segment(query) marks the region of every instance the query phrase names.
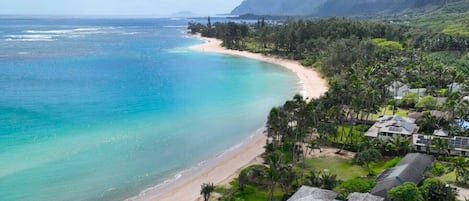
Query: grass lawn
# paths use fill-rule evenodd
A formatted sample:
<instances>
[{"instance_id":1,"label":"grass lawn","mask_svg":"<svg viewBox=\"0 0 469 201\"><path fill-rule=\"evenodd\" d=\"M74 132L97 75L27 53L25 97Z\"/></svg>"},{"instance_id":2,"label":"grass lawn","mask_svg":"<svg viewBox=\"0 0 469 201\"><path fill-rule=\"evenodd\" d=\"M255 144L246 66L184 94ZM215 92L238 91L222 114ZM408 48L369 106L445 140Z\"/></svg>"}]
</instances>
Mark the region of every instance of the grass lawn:
<instances>
[{"instance_id":1,"label":"grass lawn","mask_svg":"<svg viewBox=\"0 0 469 201\"><path fill-rule=\"evenodd\" d=\"M453 183L455 180L456 176L455 171L451 172L450 172L439 177L436 177L439 179L447 183Z\"/></svg>"},{"instance_id":2,"label":"grass lawn","mask_svg":"<svg viewBox=\"0 0 469 201\"><path fill-rule=\"evenodd\" d=\"M393 109L392 111L393 106L392 105L388 105L388 106L381 108L380 112L379 112L376 114L371 114L369 118L371 120L377 119L379 116L384 115L393 115ZM396 114L400 116L405 117L408 115L409 111L410 110L401 109L403 108L398 108L396 112Z\"/></svg>"},{"instance_id":3,"label":"grass lawn","mask_svg":"<svg viewBox=\"0 0 469 201\"><path fill-rule=\"evenodd\" d=\"M363 135L362 136L362 132L363 134L372 126L359 124L354 126L352 131L352 135L353 136L349 137L350 127L350 125L339 125L337 131L337 141L340 143L347 143L352 144L356 143Z\"/></svg>"},{"instance_id":4,"label":"grass lawn","mask_svg":"<svg viewBox=\"0 0 469 201\"><path fill-rule=\"evenodd\" d=\"M469 188L469 182L468 184L456 183L456 175L455 171L453 171L439 177L435 177L437 178L448 184L464 188Z\"/></svg>"},{"instance_id":5,"label":"grass lawn","mask_svg":"<svg viewBox=\"0 0 469 201\"><path fill-rule=\"evenodd\" d=\"M350 160L343 159L339 158L315 158L311 159L306 159L306 164L308 168L311 168L317 171L327 169L331 171L332 173L337 174L338 178L342 180L350 179L356 177L367 176L368 172L367 171L364 167L355 165L352 165Z\"/></svg>"},{"instance_id":6,"label":"grass lawn","mask_svg":"<svg viewBox=\"0 0 469 201\"><path fill-rule=\"evenodd\" d=\"M382 160L378 162L374 163L371 163L370 166L371 172L375 175L377 175L383 171L383 170L394 167L399 163L402 158L400 157L394 157L394 158L387 160Z\"/></svg>"}]
</instances>

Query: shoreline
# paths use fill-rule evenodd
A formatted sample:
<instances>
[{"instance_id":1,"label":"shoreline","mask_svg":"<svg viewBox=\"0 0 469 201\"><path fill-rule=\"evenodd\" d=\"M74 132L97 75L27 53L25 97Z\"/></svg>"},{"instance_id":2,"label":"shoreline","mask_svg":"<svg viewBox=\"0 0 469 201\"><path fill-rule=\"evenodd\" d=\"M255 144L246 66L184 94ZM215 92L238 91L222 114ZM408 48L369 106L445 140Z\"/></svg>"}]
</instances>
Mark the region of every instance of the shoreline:
<instances>
[{"instance_id":1,"label":"shoreline","mask_svg":"<svg viewBox=\"0 0 469 201\"><path fill-rule=\"evenodd\" d=\"M167 201L172 201L176 200L185 201L190 201L201 200L200 191L200 186L204 183L213 183L216 185L226 185L234 178L238 175L240 170L250 165L262 163L260 156L264 151L264 147L267 137L263 134L264 128L261 128L247 139L240 144L234 146L213 158L207 160L194 167L182 172L172 179L164 182L156 186L144 190L134 197L125 200L128 201L150 200ZM317 98L327 91L327 82L321 77L319 73L311 69L306 68L296 61L266 56L259 53L253 53L244 51L232 50L227 49L221 46L221 42L219 39L199 37L204 43L198 45L190 46L189 49L194 51L218 53L249 58L281 66L293 72L298 78L302 86L302 90L298 92L306 98Z\"/></svg>"},{"instance_id":2,"label":"shoreline","mask_svg":"<svg viewBox=\"0 0 469 201\"><path fill-rule=\"evenodd\" d=\"M194 51L218 53L248 58L257 60L269 63L280 66L295 73L302 85L303 89L300 93L305 98L318 98L328 90L328 85L326 80L322 78L320 74L314 70L307 68L302 65L297 61L274 57L272 56L267 56L260 53L255 53L244 51L235 50L227 49L221 46L222 42L221 40L212 38L198 37L205 42L203 44L195 45L188 48Z\"/></svg>"}]
</instances>

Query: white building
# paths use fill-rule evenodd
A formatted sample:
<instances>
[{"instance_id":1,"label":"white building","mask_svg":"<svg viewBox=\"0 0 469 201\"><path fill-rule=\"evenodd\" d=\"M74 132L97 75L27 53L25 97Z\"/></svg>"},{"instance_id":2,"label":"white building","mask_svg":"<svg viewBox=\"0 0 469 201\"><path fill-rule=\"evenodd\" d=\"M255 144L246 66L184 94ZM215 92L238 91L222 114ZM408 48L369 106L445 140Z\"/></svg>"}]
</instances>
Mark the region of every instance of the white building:
<instances>
[{"instance_id":1,"label":"white building","mask_svg":"<svg viewBox=\"0 0 469 201\"><path fill-rule=\"evenodd\" d=\"M378 118L376 123L365 133L365 137L366 136L374 138L380 137L387 138L399 135L405 137L409 137L418 132L419 127L415 123L415 119L407 117L402 117L398 115L385 115L382 117Z\"/></svg>"}]
</instances>

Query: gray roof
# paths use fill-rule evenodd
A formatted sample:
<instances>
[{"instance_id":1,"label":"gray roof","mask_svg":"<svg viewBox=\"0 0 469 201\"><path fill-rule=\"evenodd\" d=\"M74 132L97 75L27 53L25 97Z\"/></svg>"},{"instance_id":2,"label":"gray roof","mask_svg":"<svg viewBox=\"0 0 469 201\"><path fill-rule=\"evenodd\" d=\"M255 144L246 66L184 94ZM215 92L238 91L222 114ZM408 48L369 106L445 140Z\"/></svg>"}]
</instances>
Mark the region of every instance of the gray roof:
<instances>
[{"instance_id":1,"label":"gray roof","mask_svg":"<svg viewBox=\"0 0 469 201\"><path fill-rule=\"evenodd\" d=\"M448 85L448 90L452 90L449 92L457 92L461 91L461 90L463 86L463 84L457 83L455 82Z\"/></svg>"},{"instance_id":2,"label":"gray roof","mask_svg":"<svg viewBox=\"0 0 469 201\"><path fill-rule=\"evenodd\" d=\"M409 89L409 86L399 81L393 81L388 88L389 91L391 95L397 97L402 97L406 91L407 93Z\"/></svg>"},{"instance_id":3,"label":"gray roof","mask_svg":"<svg viewBox=\"0 0 469 201\"><path fill-rule=\"evenodd\" d=\"M427 169L432 166L433 158L425 154L415 153L409 153L393 168L387 169L378 176L376 180L377 184L370 192L374 195L380 196L385 198L388 190L401 184L407 182L412 182L418 185L424 178L424 174Z\"/></svg>"},{"instance_id":4,"label":"gray roof","mask_svg":"<svg viewBox=\"0 0 469 201\"><path fill-rule=\"evenodd\" d=\"M419 128L417 126L414 122L415 122L415 119L407 117L402 117L398 115L385 115L379 118L378 118L376 123L365 133L366 136L373 137L377 137L379 133L391 133L405 135L411 135L417 132Z\"/></svg>"},{"instance_id":5,"label":"gray roof","mask_svg":"<svg viewBox=\"0 0 469 201\"><path fill-rule=\"evenodd\" d=\"M336 196L337 198L338 193L334 192L335 191L326 190L318 188L306 186L302 186L294 195L287 200L288 201L336 201Z\"/></svg>"},{"instance_id":6,"label":"gray roof","mask_svg":"<svg viewBox=\"0 0 469 201\"><path fill-rule=\"evenodd\" d=\"M421 118L424 114L428 112L432 116L434 116L438 118L443 118L447 120L449 118L449 114L447 112L443 112L436 110L429 110L431 111L417 112L413 112L408 114L409 119L410 118L417 119Z\"/></svg>"},{"instance_id":7,"label":"gray roof","mask_svg":"<svg viewBox=\"0 0 469 201\"><path fill-rule=\"evenodd\" d=\"M428 89L425 88L412 88L411 90L410 88L408 92L411 93L417 93L419 97L421 97L425 95L426 94L426 90Z\"/></svg>"},{"instance_id":8,"label":"gray roof","mask_svg":"<svg viewBox=\"0 0 469 201\"><path fill-rule=\"evenodd\" d=\"M382 197L376 196L369 193L360 193L354 192L356 193L352 193L347 197L347 201L384 201L384 198Z\"/></svg>"}]
</instances>

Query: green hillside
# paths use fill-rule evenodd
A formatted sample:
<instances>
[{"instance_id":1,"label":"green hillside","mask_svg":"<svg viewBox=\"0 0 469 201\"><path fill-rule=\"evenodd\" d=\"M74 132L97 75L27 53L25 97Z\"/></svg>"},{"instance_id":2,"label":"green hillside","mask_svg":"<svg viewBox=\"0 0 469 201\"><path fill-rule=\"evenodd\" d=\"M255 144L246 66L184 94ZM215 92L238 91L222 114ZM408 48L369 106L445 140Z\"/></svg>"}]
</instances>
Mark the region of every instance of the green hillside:
<instances>
[{"instance_id":1,"label":"green hillside","mask_svg":"<svg viewBox=\"0 0 469 201\"><path fill-rule=\"evenodd\" d=\"M444 13L460 13L467 12L469 3L465 0L245 0L237 7L232 12L232 14L241 15L247 14L264 15L291 16L303 16L326 17L332 16L357 17L374 17L379 16L410 15L418 15L430 12L437 11Z\"/></svg>"},{"instance_id":2,"label":"green hillside","mask_svg":"<svg viewBox=\"0 0 469 201\"><path fill-rule=\"evenodd\" d=\"M411 20L412 23L423 28L425 28L451 35L460 35L469 36L469 0L449 0L447 4L441 8L429 13L423 15Z\"/></svg>"}]
</instances>

